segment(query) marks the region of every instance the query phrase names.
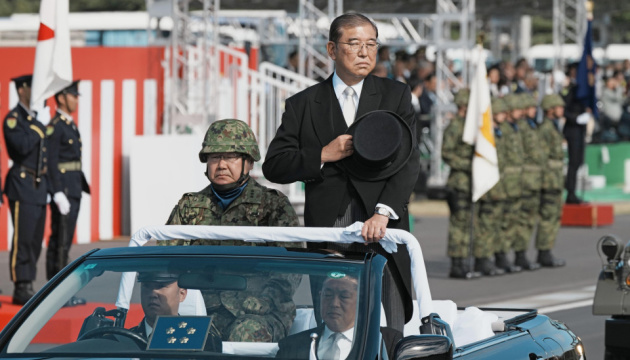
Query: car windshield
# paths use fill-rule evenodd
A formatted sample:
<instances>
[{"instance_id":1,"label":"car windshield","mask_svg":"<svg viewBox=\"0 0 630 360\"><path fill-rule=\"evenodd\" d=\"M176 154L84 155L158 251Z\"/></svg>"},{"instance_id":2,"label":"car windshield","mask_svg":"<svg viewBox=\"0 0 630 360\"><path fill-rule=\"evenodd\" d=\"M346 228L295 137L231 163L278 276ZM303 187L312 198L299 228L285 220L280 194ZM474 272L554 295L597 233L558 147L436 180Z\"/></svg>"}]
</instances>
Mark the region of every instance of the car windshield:
<instances>
[{"instance_id":1,"label":"car windshield","mask_svg":"<svg viewBox=\"0 0 630 360\"><path fill-rule=\"evenodd\" d=\"M232 354L250 357L276 357L278 342L290 335L316 328L320 317L333 326L320 327L320 334L343 332L351 349L361 339L354 331L362 300L361 287L365 265L362 261L309 259L292 260L288 258L214 255L194 256L159 256L154 254L140 257L107 257L87 259L55 285L10 335L10 340L4 343L2 353L17 357L110 357L182 356L182 351L190 351L186 357ZM134 279L132 291L119 290L123 273ZM85 304L66 306L69 300L85 300ZM305 345L310 348L312 342L307 335Z\"/></svg>"}]
</instances>

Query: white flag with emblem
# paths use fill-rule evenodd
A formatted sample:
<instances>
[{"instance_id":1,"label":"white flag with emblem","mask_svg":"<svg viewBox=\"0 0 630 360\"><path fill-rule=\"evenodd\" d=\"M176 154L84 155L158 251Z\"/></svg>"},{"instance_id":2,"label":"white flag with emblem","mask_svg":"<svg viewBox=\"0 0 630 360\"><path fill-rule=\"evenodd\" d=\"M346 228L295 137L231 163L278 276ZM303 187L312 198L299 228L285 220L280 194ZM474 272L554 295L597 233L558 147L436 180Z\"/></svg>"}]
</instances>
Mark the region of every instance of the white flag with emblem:
<instances>
[{"instance_id":1,"label":"white flag with emblem","mask_svg":"<svg viewBox=\"0 0 630 360\"><path fill-rule=\"evenodd\" d=\"M495 185L499 180L499 171L492 119L490 92L487 79L487 72L485 64L485 57L481 45L477 45L476 51L477 55L476 69L471 81L469 101L462 140L476 148L472 161L472 201L475 202Z\"/></svg>"},{"instance_id":2,"label":"white flag with emblem","mask_svg":"<svg viewBox=\"0 0 630 360\"><path fill-rule=\"evenodd\" d=\"M68 21L69 7L69 0L42 0L40 6L40 25L38 34L31 91L31 109L36 110L41 110L46 99L68 86L72 83L72 68L70 42L70 34Z\"/></svg>"}]
</instances>

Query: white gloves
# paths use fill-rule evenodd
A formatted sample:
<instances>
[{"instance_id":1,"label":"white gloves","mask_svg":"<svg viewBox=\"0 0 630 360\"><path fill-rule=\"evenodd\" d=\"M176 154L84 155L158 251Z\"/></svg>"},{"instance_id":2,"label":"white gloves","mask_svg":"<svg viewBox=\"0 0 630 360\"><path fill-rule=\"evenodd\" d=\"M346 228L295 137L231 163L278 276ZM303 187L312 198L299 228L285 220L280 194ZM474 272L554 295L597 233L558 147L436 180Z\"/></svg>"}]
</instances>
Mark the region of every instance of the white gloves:
<instances>
[{"instance_id":1,"label":"white gloves","mask_svg":"<svg viewBox=\"0 0 630 360\"><path fill-rule=\"evenodd\" d=\"M69 213L70 209L70 204L67 198L63 192L57 192L53 195L53 199L59 210L62 215L66 215Z\"/></svg>"},{"instance_id":2,"label":"white gloves","mask_svg":"<svg viewBox=\"0 0 630 360\"><path fill-rule=\"evenodd\" d=\"M591 117L591 115L587 112L586 112L577 116L576 120L577 124L582 125L584 125L588 123Z\"/></svg>"}]
</instances>

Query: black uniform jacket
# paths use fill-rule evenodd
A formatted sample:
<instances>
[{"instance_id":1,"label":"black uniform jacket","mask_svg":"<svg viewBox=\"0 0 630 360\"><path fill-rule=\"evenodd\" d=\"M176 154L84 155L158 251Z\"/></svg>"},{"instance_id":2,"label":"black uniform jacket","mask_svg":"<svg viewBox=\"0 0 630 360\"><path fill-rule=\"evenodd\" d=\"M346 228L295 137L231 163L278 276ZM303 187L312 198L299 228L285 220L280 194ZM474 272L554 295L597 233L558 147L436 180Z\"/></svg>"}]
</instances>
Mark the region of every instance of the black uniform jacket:
<instances>
[{"instance_id":1,"label":"black uniform jacket","mask_svg":"<svg viewBox=\"0 0 630 360\"><path fill-rule=\"evenodd\" d=\"M4 192L11 201L19 201L39 205L45 205L47 200L48 186L46 136L45 137L46 127L28 112L19 104L7 114L3 123L4 138L9 157L13 160L13 164L6 177Z\"/></svg>"},{"instance_id":2,"label":"black uniform jacket","mask_svg":"<svg viewBox=\"0 0 630 360\"><path fill-rule=\"evenodd\" d=\"M310 336L313 333L317 333L318 337L315 346L317 348L319 340L324 332L324 325L321 325L316 328L307 330L287 337L279 341L279 349L276 355L276 358L293 359L309 359L310 349L312 340ZM395 347L399 340L401 340L403 336L399 331L385 327L380 327L381 332L389 358L393 359Z\"/></svg>"},{"instance_id":3,"label":"black uniform jacket","mask_svg":"<svg viewBox=\"0 0 630 360\"><path fill-rule=\"evenodd\" d=\"M55 116L47 126L49 156L49 170L53 193L60 192L64 192L66 196L74 198L81 198L82 191L89 194L90 190L83 171L76 165L81 165L82 141L77 126L73 121L57 111ZM68 164L73 167L64 167L63 164Z\"/></svg>"},{"instance_id":4,"label":"black uniform jacket","mask_svg":"<svg viewBox=\"0 0 630 360\"><path fill-rule=\"evenodd\" d=\"M342 203L347 196L349 181L356 190L369 216L374 212L377 203L382 203L392 208L400 218L395 221L390 219L387 227L409 230L408 202L419 173L419 153L414 139L413 152L407 164L397 173L389 178L379 181L365 181L351 178L335 163L327 163L321 168L321 149L348 129L340 106L335 94L331 77L287 99L281 125L270 145L262 168L265 177L270 181L283 184L301 181L305 183L306 196L304 214L305 226L331 227L340 213L347 204ZM416 134L414 114L409 87L405 84L389 79L368 75L364 81L356 115L357 119L368 112L376 110L389 110L398 114L409 124L412 134ZM404 246L400 246L398 252L391 255L396 266L389 266L397 282L402 281L408 293L404 300L406 320L410 319L412 313L410 267L409 255Z\"/></svg>"}]
</instances>

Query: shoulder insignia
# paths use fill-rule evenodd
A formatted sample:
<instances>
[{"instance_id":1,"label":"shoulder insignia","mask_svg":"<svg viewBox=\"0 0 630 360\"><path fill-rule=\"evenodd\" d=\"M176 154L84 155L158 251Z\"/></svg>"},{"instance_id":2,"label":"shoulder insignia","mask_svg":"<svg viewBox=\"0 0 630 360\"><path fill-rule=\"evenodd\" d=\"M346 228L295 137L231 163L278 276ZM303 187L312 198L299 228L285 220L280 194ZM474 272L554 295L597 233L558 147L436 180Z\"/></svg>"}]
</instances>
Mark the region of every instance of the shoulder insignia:
<instances>
[{"instance_id":1,"label":"shoulder insignia","mask_svg":"<svg viewBox=\"0 0 630 360\"><path fill-rule=\"evenodd\" d=\"M17 124L17 119L12 117L13 118L8 118L6 122L8 127L8 128L13 129Z\"/></svg>"},{"instance_id":2,"label":"shoulder insignia","mask_svg":"<svg viewBox=\"0 0 630 360\"><path fill-rule=\"evenodd\" d=\"M53 134L54 132L54 125L48 125L46 128L46 135L49 136Z\"/></svg>"},{"instance_id":3,"label":"shoulder insignia","mask_svg":"<svg viewBox=\"0 0 630 360\"><path fill-rule=\"evenodd\" d=\"M13 117L17 117L18 115L18 113L14 111L12 115Z\"/></svg>"}]
</instances>

